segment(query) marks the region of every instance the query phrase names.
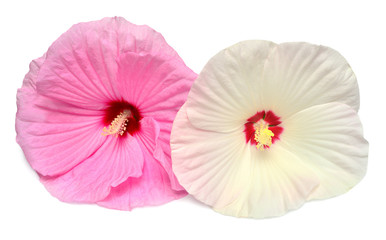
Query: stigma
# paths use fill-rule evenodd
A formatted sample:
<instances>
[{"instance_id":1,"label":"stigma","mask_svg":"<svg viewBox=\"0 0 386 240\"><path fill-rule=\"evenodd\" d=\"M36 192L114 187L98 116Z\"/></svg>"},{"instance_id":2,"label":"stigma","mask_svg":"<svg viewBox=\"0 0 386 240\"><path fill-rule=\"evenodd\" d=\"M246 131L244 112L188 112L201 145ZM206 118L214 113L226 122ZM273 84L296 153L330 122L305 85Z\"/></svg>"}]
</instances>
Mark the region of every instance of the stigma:
<instances>
[{"instance_id":1,"label":"stigma","mask_svg":"<svg viewBox=\"0 0 386 240\"><path fill-rule=\"evenodd\" d=\"M125 132L127 128L127 125L132 117L132 114L130 110L126 109L125 109L116 116L108 127L109 128L104 127L101 134L103 135L101 136L107 136L111 135L115 137L122 136Z\"/></svg>"},{"instance_id":2,"label":"stigma","mask_svg":"<svg viewBox=\"0 0 386 240\"><path fill-rule=\"evenodd\" d=\"M270 147L272 144L272 138L274 135L274 133L270 130L267 128L269 127L268 123L261 119L261 120L257 122L254 124L255 130L254 139L256 142L256 147L257 149L262 151L263 150Z\"/></svg>"}]
</instances>

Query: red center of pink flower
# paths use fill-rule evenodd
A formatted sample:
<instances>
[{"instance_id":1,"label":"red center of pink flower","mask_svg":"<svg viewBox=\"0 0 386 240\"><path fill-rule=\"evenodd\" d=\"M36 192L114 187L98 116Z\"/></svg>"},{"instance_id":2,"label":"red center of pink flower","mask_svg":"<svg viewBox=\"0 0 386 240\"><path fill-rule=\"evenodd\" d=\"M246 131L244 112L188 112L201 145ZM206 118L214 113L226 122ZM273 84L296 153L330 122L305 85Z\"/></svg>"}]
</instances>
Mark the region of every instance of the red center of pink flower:
<instances>
[{"instance_id":1,"label":"red center of pink flower","mask_svg":"<svg viewBox=\"0 0 386 240\"><path fill-rule=\"evenodd\" d=\"M244 130L246 138L246 143L250 142L252 145L256 145L257 149L263 150L268 148L279 139L282 132L283 132L283 128L277 125L281 125L280 117L276 116L272 111L262 111L258 112L247 120Z\"/></svg>"},{"instance_id":2,"label":"red center of pink flower","mask_svg":"<svg viewBox=\"0 0 386 240\"><path fill-rule=\"evenodd\" d=\"M122 101L111 102L105 110L105 114L103 119L103 123L106 127L103 128L102 135L106 136L111 135L118 137L122 137L127 136L126 133L132 135L140 130L140 121L142 117L139 111L136 107L131 104L127 102L122 100Z\"/></svg>"}]
</instances>

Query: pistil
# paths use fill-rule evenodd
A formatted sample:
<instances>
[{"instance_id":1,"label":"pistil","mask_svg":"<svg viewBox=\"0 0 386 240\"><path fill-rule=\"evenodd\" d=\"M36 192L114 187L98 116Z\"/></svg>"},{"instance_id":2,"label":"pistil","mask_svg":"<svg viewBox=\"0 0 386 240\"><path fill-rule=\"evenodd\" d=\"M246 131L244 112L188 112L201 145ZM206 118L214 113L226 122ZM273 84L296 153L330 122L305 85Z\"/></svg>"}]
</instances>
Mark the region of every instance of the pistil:
<instances>
[{"instance_id":1,"label":"pistil","mask_svg":"<svg viewBox=\"0 0 386 240\"><path fill-rule=\"evenodd\" d=\"M254 124L255 130L254 139L256 142L256 148L260 150L264 150L265 148L269 148L272 144L272 138L274 135L274 133L270 130L267 128L269 127L268 123L261 119L261 120Z\"/></svg>"},{"instance_id":2,"label":"pistil","mask_svg":"<svg viewBox=\"0 0 386 240\"><path fill-rule=\"evenodd\" d=\"M130 110L124 109L121 113L117 115L108 127L109 128L104 127L101 134L104 136L112 135L116 137L121 136L125 133L127 126L127 125L132 117L132 114Z\"/></svg>"}]
</instances>

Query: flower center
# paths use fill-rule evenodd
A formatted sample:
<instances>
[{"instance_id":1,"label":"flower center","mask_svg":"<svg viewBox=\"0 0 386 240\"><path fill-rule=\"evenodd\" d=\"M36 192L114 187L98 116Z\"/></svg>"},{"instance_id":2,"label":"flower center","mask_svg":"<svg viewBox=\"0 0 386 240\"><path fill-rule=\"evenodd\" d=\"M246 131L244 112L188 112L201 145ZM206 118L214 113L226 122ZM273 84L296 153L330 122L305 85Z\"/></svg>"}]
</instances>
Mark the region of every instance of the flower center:
<instances>
[{"instance_id":1,"label":"flower center","mask_svg":"<svg viewBox=\"0 0 386 240\"><path fill-rule=\"evenodd\" d=\"M118 102L111 102L105 110L105 115L103 121L103 125L105 125L102 130L102 135L107 136L111 135L115 137L125 137L127 132L131 135L135 134L136 132L140 130L140 121L142 118L140 113L136 107L124 101L120 101Z\"/></svg>"},{"instance_id":2,"label":"flower center","mask_svg":"<svg viewBox=\"0 0 386 240\"><path fill-rule=\"evenodd\" d=\"M279 117L275 115L272 111L261 111L256 113L256 114L249 118L245 124L245 128L244 130L246 138L246 142L256 146L257 150L264 150L270 148L272 144L276 141L280 139L279 137L283 131L283 128L280 126L281 122Z\"/></svg>"}]
</instances>

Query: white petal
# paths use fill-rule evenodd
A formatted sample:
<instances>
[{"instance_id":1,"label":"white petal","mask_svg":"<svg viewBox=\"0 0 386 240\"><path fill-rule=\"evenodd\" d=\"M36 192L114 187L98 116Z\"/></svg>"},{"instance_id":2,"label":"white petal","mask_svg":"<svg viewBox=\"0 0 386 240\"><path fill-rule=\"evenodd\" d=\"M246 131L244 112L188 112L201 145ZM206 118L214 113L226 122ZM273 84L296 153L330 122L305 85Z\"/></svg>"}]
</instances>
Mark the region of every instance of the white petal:
<instances>
[{"instance_id":1,"label":"white petal","mask_svg":"<svg viewBox=\"0 0 386 240\"><path fill-rule=\"evenodd\" d=\"M270 52L275 46L274 43L266 41L245 41L232 46L220 52L211 59L208 62L193 85L187 101L187 113L192 124L196 127L204 129L225 132L233 131L239 127L250 117L260 109L258 89L259 89L259 83L262 79L264 63Z\"/></svg>"},{"instance_id":2,"label":"white petal","mask_svg":"<svg viewBox=\"0 0 386 240\"><path fill-rule=\"evenodd\" d=\"M227 133L222 133L200 130L191 125L187 117L185 104L178 113L173 126L171 137L172 161L174 173L182 186L197 199L209 205L217 207L223 207L235 200L242 191L248 182L249 177L250 157L250 152L245 142L244 134L241 128L239 132Z\"/></svg>"},{"instance_id":3,"label":"white petal","mask_svg":"<svg viewBox=\"0 0 386 240\"><path fill-rule=\"evenodd\" d=\"M331 48L304 43L284 43L277 46L272 52L268 58L264 70L264 81L260 90L259 94L262 94L263 106L274 111L278 115L283 118L314 105L332 102L340 102L348 105L357 111L359 107L359 92L356 78L351 68L345 59L337 52Z\"/></svg>"},{"instance_id":4,"label":"white petal","mask_svg":"<svg viewBox=\"0 0 386 240\"><path fill-rule=\"evenodd\" d=\"M319 179L320 183L319 187L309 196L309 199L323 199L338 195L346 192L359 182L365 174L367 165L368 149L368 143L363 137L362 127L358 116L355 110L346 105L338 103L330 103L312 107L297 113L288 119L283 121L284 132L281 137L282 141L286 143L286 148L296 154L312 171Z\"/></svg>"},{"instance_id":5,"label":"white petal","mask_svg":"<svg viewBox=\"0 0 386 240\"><path fill-rule=\"evenodd\" d=\"M297 209L305 202L312 191L318 186L319 182L318 178L314 176L308 167L303 164L299 158L281 146L281 142L276 142L270 149L263 152L256 150L254 147L250 148L252 157L250 170L249 183L245 187L242 195L235 201L231 204L223 208L215 208L216 211L228 215L243 217L263 218L283 215L290 210Z\"/></svg>"}]
</instances>

